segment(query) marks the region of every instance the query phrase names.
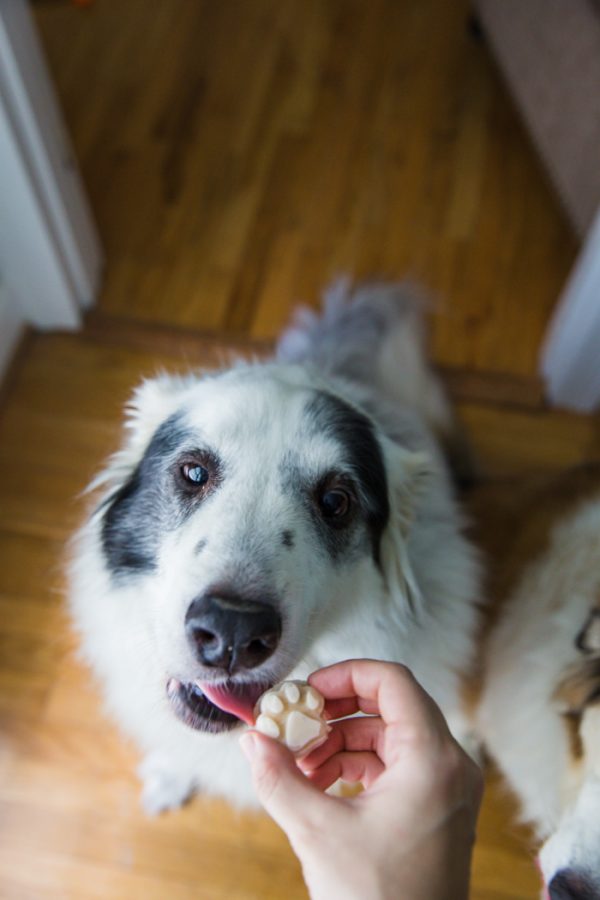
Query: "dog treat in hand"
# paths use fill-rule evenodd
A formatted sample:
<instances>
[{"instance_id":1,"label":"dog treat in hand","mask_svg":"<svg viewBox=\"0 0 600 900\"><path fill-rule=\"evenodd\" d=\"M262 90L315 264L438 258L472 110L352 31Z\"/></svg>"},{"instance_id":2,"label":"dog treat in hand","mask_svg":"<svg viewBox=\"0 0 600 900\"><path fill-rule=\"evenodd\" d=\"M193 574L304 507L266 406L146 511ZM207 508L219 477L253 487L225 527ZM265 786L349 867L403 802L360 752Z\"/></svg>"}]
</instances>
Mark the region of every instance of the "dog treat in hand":
<instances>
[{"instance_id":1,"label":"dog treat in hand","mask_svg":"<svg viewBox=\"0 0 600 900\"><path fill-rule=\"evenodd\" d=\"M303 756L322 744L326 739L331 728L323 716L324 698L320 693L305 682L297 681L285 681L266 691L259 700L255 708L255 726L258 731L277 740L286 746L297 756Z\"/></svg>"}]
</instances>

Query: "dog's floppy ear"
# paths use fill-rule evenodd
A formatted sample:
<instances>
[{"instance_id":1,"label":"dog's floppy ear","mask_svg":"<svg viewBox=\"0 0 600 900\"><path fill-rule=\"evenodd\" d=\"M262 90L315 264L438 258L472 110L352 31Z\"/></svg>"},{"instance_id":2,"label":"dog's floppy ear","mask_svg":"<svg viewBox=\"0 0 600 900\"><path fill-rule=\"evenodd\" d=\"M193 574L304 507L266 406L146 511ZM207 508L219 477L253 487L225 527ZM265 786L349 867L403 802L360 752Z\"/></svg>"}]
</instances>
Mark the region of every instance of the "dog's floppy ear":
<instances>
[{"instance_id":1,"label":"dog's floppy ear","mask_svg":"<svg viewBox=\"0 0 600 900\"><path fill-rule=\"evenodd\" d=\"M125 425L126 439L121 449L111 457L105 469L99 473L87 487L86 493L94 491L99 487L119 485L127 479L142 457L146 448L159 425L176 411L181 401L181 395L187 386L194 380L193 376L184 377L162 374L150 379L144 380L134 391L125 408L126 416Z\"/></svg>"},{"instance_id":2,"label":"dog's floppy ear","mask_svg":"<svg viewBox=\"0 0 600 900\"><path fill-rule=\"evenodd\" d=\"M392 594L401 593L410 611L418 618L422 605L421 593L410 562L408 547L408 541L411 525L418 510L419 501L431 472L431 463L426 453L410 451L392 442L387 442L385 449L389 481L390 521L382 537L381 548L381 559L382 569L389 589Z\"/></svg>"},{"instance_id":3,"label":"dog's floppy ear","mask_svg":"<svg viewBox=\"0 0 600 900\"><path fill-rule=\"evenodd\" d=\"M128 439L123 452L136 461L140 458L159 425L177 410L180 403L182 393L194 378L168 375L163 373L153 378L144 380L135 389L125 409L126 413L125 427L128 433Z\"/></svg>"}]
</instances>

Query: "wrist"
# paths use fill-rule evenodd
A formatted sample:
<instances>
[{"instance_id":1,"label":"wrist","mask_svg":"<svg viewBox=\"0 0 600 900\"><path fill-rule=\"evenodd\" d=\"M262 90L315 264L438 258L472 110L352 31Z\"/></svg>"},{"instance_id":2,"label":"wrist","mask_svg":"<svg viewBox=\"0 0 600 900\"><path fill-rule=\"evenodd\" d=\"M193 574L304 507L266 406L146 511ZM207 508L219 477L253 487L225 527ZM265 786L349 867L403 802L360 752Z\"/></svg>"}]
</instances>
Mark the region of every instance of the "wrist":
<instances>
[{"instance_id":1,"label":"wrist","mask_svg":"<svg viewBox=\"0 0 600 900\"><path fill-rule=\"evenodd\" d=\"M472 843L464 835L457 843L453 836L434 834L401 852L400 839L395 847L388 846L385 853L374 852L367 842L360 846L312 847L310 851L297 852L311 900L415 900L468 900Z\"/></svg>"},{"instance_id":2,"label":"wrist","mask_svg":"<svg viewBox=\"0 0 600 900\"><path fill-rule=\"evenodd\" d=\"M397 900L401 896L396 888L387 891L381 881L381 873L374 871L370 866L363 866L359 872L354 868L350 871L341 863L337 865L312 865L307 863L302 865L303 875L311 900L366 900Z\"/></svg>"}]
</instances>

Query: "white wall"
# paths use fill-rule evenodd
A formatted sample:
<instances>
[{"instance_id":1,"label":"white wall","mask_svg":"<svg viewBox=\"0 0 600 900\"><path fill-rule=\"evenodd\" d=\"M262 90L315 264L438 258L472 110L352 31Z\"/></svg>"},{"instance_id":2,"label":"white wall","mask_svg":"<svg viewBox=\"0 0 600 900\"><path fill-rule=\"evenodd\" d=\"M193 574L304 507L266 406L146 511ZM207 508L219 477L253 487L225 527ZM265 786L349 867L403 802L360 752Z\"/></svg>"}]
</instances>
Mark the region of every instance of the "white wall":
<instances>
[{"instance_id":1,"label":"white wall","mask_svg":"<svg viewBox=\"0 0 600 900\"><path fill-rule=\"evenodd\" d=\"M76 328L81 324L83 310L94 302L99 287L102 265L102 256L94 225L36 32L25 0L0 0L0 271L3 287L0 326L0 358L5 358L14 339L16 323L23 320L41 329Z\"/></svg>"},{"instance_id":2,"label":"white wall","mask_svg":"<svg viewBox=\"0 0 600 900\"><path fill-rule=\"evenodd\" d=\"M600 407L600 215L599 211L563 293L548 331L541 359L541 370L546 382L548 396L552 404L581 412L590 412Z\"/></svg>"}]
</instances>

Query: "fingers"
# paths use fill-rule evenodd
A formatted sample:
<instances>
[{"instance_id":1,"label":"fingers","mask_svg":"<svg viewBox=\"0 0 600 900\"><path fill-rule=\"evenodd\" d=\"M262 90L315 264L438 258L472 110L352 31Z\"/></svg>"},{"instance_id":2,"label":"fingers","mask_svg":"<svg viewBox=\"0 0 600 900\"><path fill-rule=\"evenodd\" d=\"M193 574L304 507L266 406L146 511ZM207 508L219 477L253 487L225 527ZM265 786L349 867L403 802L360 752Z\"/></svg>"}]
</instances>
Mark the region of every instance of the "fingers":
<instances>
[{"instance_id":1,"label":"fingers","mask_svg":"<svg viewBox=\"0 0 600 900\"><path fill-rule=\"evenodd\" d=\"M327 699L325 703L325 713L327 718L331 720L350 716L360 712L370 715L378 715L379 711L376 701L354 696L335 699Z\"/></svg>"},{"instance_id":2,"label":"fingers","mask_svg":"<svg viewBox=\"0 0 600 900\"><path fill-rule=\"evenodd\" d=\"M366 789L385 771L384 763L373 752L342 752L336 754L328 759L320 766L316 770L307 772L307 777L315 786L324 791L340 779L349 783L361 782Z\"/></svg>"},{"instance_id":3,"label":"fingers","mask_svg":"<svg viewBox=\"0 0 600 900\"><path fill-rule=\"evenodd\" d=\"M309 677L309 682L327 698L326 710L329 716L346 715L359 710L379 713L386 724L399 726L398 733L404 734L406 740L414 740L420 736L429 738L433 735L448 737L449 732L443 716L434 701L418 683L407 668L399 664L372 660L349 660L317 671Z\"/></svg>"},{"instance_id":4,"label":"fingers","mask_svg":"<svg viewBox=\"0 0 600 900\"><path fill-rule=\"evenodd\" d=\"M300 772L291 753L279 743L256 732L245 732L240 741L240 746L250 763L254 785L260 802L276 822L291 836L305 822L326 817L330 804L335 801L327 797Z\"/></svg>"},{"instance_id":5,"label":"fingers","mask_svg":"<svg viewBox=\"0 0 600 900\"><path fill-rule=\"evenodd\" d=\"M300 761L300 768L306 772L315 770L321 766L333 755L346 751L369 751L381 757L381 743L384 738L385 725L380 717L363 717L343 720L333 723L331 730L325 742L310 753Z\"/></svg>"}]
</instances>

